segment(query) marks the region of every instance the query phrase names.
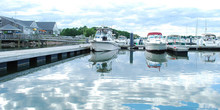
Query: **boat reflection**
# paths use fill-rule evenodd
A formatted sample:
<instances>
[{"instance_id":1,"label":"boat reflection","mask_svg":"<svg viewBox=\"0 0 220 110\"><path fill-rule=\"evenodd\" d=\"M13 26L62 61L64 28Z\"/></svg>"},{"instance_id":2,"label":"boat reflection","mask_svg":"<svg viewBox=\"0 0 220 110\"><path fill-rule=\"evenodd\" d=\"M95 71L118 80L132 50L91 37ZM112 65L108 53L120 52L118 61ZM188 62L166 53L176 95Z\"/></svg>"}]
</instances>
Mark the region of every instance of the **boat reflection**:
<instances>
[{"instance_id":1,"label":"boat reflection","mask_svg":"<svg viewBox=\"0 0 220 110\"><path fill-rule=\"evenodd\" d=\"M168 53L170 52L166 53L168 54L168 59L171 60L175 60L182 59L189 60L189 59L188 55L183 56L185 55L176 55L172 53Z\"/></svg>"},{"instance_id":2,"label":"boat reflection","mask_svg":"<svg viewBox=\"0 0 220 110\"><path fill-rule=\"evenodd\" d=\"M109 73L112 69L112 59L116 58L118 53L118 50L113 50L113 51L97 52L92 52L91 55L91 59L90 57L89 61L92 62L94 63L91 65L95 66L97 72L104 73ZM100 74L103 75L105 74Z\"/></svg>"},{"instance_id":3,"label":"boat reflection","mask_svg":"<svg viewBox=\"0 0 220 110\"><path fill-rule=\"evenodd\" d=\"M148 67L151 68L158 68L159 72L162 65L162 63L168 62L167 61L167 57L166 59L167 53L166 52L164 53L154 53L147 51L145 51L146 62Z\"/></svg>"},{"instance_id":4,"label":"boat reflection","mask_svg":"<svg viewBox=\"0 0 220 110\"><path fill-rule=\"evenodd\" d=\"M202 59L202 61L212 63L216 61L216 53L214 52L202 52L201 51L200 56Z\"/></svg>"}]
</instances>

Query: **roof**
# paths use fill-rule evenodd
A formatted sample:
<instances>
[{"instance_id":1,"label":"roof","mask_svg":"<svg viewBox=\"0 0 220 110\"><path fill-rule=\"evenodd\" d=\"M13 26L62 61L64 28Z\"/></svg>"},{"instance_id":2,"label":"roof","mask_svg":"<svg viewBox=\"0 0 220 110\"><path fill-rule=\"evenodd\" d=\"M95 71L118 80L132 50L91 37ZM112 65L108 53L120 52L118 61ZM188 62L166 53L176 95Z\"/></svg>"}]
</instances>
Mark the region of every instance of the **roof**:
<instances>
[{"instance_id":1,"label":"roof","mask_svg":"<svg viewBox=\"0 0 220 110\"><path fill-rule=\"evenodd\" d=\"M6 17L2 16L0 16L1 17L10 21L18 24L26 27L30 27L30 25L35 21L24 21L13 18Z\"/></svg>"},{"instance_id":2,"label":"roof","mask_svg":"<svg viewBox=\"0 0 220 110\"><path fill-rule=\"evenodd\" d=\"M10 31L8 30L13 31L22 31L16 27L13 26L9 24L6 25L0 28L1 31Z\"/></svg>"},{"instance_id":3,"label":"roof","mask_svg":"<svg viewBox=\"0 0 220 110\"><path fill-rule=\"evenodd\" d=\"M158 32L150 32L150 34L149 32L147 36L152 35L162 35L162 33Z\"/></svg>"},{"instance_id":4,"label":"roof","mask_svg":"<svg viewBox=\"0 0 220 110\"><path fill-rule=\"evenodd\" d=\"M56 22L36 22L39 28L45 30L53 30L54 26L55 26Z\"/></svg>"},{"instance_id":5,"label":"roof","mask_svg":"<svg viewBox=\"0 0 220 110\"><path fill-rule=\"evenodd\" d=\"M22 21L22 23L28 26L29 26L35 21Z\"/></svg>"}]
</instances>

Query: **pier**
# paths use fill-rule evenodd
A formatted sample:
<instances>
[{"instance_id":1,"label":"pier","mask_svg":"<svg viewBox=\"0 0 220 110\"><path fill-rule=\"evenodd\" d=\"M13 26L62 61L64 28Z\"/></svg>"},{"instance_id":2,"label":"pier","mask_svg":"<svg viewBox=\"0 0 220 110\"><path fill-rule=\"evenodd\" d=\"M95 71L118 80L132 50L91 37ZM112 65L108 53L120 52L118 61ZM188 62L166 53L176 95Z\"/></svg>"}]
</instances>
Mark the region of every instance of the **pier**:
<instances>
[{"instance_id":1,"label":"pier","mask_svg":"<svg viewBox=\"0 0 220 110\"><path fill-rule=\"evenodd\" d=\"M49 63L53 62L67 58L75 56L82 54L87 53L90 51L90 44L79 44L81 45L63 46L56 47L42 48L34 49L20 50L0 52L0 76L4 75L5 73L27 69L34 66L40 66Z\"/></svg>"}]
</instances>

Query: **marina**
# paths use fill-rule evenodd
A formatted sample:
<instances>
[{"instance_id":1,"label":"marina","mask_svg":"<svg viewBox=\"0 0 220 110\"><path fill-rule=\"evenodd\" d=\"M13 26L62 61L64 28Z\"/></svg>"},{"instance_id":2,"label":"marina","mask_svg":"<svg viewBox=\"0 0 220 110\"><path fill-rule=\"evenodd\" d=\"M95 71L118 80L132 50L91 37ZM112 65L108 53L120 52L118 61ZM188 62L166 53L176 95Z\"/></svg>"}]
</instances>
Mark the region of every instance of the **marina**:
<instances>
[{"instance_id":1,"label":"marina","mask_svg":"<svg viewBox=\"0 0 220 110\"><path fill-rule=\"evenodd\" d=\"M220 8L217 1L194 1L190 0L178 1L172 0L168 1L132 0L121 1L109 0L102 1L98 0L69 1L69 0L54 1L42 0L33 1L23 0L1 0L0 17L0 110L220 110L220 26L220 16L219 12Z\"/></svg>"}]
</instances>

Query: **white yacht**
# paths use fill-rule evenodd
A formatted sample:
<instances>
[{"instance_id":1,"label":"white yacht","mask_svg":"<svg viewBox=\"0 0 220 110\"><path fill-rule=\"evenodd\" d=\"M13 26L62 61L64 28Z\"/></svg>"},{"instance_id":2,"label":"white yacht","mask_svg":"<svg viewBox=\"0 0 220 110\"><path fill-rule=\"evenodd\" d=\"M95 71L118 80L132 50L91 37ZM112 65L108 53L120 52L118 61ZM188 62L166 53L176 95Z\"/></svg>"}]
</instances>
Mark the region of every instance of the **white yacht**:
<instances>
[{"instance_id":1,"label":"white yacht","mask_svg":"<svg viewBox=\"0 0 220 110\"><path fill-rule=\"evenodd\" d=\"M128 45L128 41L126 37L124 36L119 36L118 39L115 40L118 45L120 46L124 46Z\"/></svg>"},{"instance_id":2,"label":"white yacht","mask_svg":"<svg viewBox=\"0 0 220 110\"><path fill-rule=\"evenodd\" d=\"M182 36L176 35L168 35L166 38L167 47L168 49L171 48L175 48L179 50L177 51L188 51L189 49L190 48L186 46L185 42L182 42L181 37Z\"/></svg>"},{"instance_id":3,"label":"white yacht","mask_svg":"<svg viewBox=\"0 0 220 110\"><path fill-rule=\"evenodd\" d=\"M145 38L144 40L145 49L148 51L161 51L163 52L167 49L165 39L162 35L162 33L158 32L152 32L148 33L146 40Z\"/></svg>"},{"instance_id":4,"label":"white yacht","mask_svg":"<svg viewBox=\"0 0 220 110\"><path fill-rule=\"evenodd\" d=\"M98 51L104 51L115 50L119 49L119 45L113 40L112 30L110 28L106 28L102 27L101 28L97 28L97 31L95 36L93 40L91 41L90 42L93 50Z\"/></svg>"},{"instance_id":5,"label":"white yacht","mask_svg":"<svg viewBox=\"0 0 220 110\"><path fill-rule=\"evenodd\" d=\"M212 46L210 47L215 46L219 46L220 44L220 43L217 39L216 35L214 34L205 34L199 39L198 43L199 41L198 46L208 46L206 47Z\"/></svg>"}]
</instances>

